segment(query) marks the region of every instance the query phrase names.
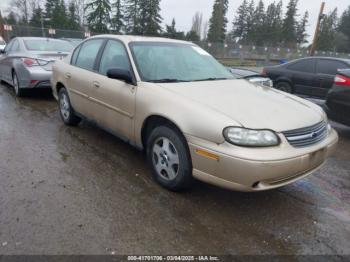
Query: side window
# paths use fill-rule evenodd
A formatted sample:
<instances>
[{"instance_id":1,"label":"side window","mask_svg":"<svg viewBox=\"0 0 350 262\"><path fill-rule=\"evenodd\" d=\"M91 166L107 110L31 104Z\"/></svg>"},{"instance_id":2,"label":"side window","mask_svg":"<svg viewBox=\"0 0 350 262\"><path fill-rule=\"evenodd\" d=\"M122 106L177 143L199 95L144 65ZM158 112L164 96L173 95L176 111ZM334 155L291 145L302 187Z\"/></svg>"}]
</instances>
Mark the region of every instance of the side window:
<instances>
[{"instance_id":1,"label":"side window","mask_svg":"<svg viewBox=\"0 0 350 262\"><path fill-rule=\"evenodd\" d=\"M303 60L295 63L287 67L289 70L302 72L311 73L315 73L315 59L306 59L308 60Z\"/></svg>"},{"instance_id":2,"label":"side window","mask_svg":"<svg viewBox=\"0 0 350 262\"><path fill-rule=\"evenodd\" d=\"M106 45L102 56L101 59L99 71L101 74L106 75L108 70L111 69L115 68L127 70L130 70L130 65L127 52L126 52L125 48L122 43L119 42L114 40L109 40Z\"/></svg>"},{"instance_id":3,"label":"side window","mask_svg":"<svg viewBox=\"0 0 350 262\"><path fill-rule=\"evenodd\" d=\"M318 73L332 75L336 75L338 69L343 69L348 67L345 63L338 61L334 60L320 59L318 60L317 71Z\"/></svg>"},{"instance_id":4,"label":"side window","mask_svg":"<svg viewBox=\"0 0 350 262\"><path fill-rule=\"evenodd\" d=\"M11 51L19 51L20 47L19 42L18 40L14 40L14 42L11 48Z\"/></svg>"},{"instance_id":5,"label":"side window","mask_svg":"<svg viewBox=\"0 0 350 262\"><path fill-rule=\"evenodd\" d=\"M75 49L71 59L71 64L74 65L76 64L78 55L82 45L79 46L79 47Z\"/></svg>"},{"instance_id":6,"label":"side window","mask_svg":"<svg viewBox=\"0 0 350 262\"><path fill-rule=\"evenodd\" d=\"M15 39L11 41L6 45L5 50L6 53L10 52L12 48L13 42L14 44Z\"/></svg>"},{"instance_id":7,"label":"side window","mask_svg":"<svg viewBox=\"0 0 350 262\"><path fill-rule=\"evenodd\" d=\"M76 61L76 66L89 70L93 71L95 61L100 48L104 40L102 39L93 39L84 43L80 49L80 51Z\"/></svg>"}]
</instances>

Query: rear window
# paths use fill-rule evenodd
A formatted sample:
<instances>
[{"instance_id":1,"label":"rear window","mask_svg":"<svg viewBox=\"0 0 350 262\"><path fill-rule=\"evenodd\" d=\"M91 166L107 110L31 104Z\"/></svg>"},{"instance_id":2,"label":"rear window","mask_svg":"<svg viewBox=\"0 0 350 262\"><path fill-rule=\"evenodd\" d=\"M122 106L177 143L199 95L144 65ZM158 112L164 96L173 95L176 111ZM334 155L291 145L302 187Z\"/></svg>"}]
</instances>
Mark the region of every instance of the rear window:
<instances>
[{"instance_id":1,"label":"rear window","mask_svg":"<svg viewBox=\"0 0 350 262\"><path fill-rule=\"evenodd\" d=\"M340 61L334 60L320 59L318 62L318 64L317 69L318 73L332 75L336 75L339 68L340 69L345 69L350 67L344 63Z\"/></svg>"},{"instance_id":2,"label":"rear window","mask_svg":"<svg viewBox=\"0 0 350 262\"><path fill-rule=\"evenodd\" d=\"M32 51L48 51L65 52L69 52L73 49L73 45L68 42L60 40L48 39L27 39L29 40L24 40L24 44L25 44L27 50Z\"/></svg>"}]
</instances>

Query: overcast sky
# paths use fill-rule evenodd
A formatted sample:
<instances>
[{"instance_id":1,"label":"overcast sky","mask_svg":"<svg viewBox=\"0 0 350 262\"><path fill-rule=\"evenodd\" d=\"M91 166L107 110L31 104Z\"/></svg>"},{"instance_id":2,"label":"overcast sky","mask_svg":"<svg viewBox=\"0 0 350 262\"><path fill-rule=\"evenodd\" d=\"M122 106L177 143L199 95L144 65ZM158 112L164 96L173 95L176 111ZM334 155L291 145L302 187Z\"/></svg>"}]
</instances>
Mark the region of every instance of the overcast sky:
<instances>
[{"instance_id":1,"label":"overcast sky","mask_svg":"<svg viewBox=\"0 0 350 262\"><path fill-rule=\"evenodd\" d=\"M162 10L161 13L164 20L164 24L170 24L172 19L176 18L177 30L186 31L190 30L192 22L192 18L195 12L198 11L203 13L204 20L209 20L211 13L214 0L161 0L161 6ZM310 14L310 25L308 28L309 35L313 35L316 22L322 0L299 0L299 14L303 13L307 10ZM327 13L337 7L340 15L350 4L350 0L325 0L326 4L325 12ZM238 7L242 2L244 0L229 0L229 6L228 17L230 22L229 27L230 29L233 18ZM0 8L3 13L8 9L8 4L11 0L0 0ZM275 0L264 0L266 6ZM289 0L283 0L284 9L285 8Z\"/></svg>"}]
</instances>

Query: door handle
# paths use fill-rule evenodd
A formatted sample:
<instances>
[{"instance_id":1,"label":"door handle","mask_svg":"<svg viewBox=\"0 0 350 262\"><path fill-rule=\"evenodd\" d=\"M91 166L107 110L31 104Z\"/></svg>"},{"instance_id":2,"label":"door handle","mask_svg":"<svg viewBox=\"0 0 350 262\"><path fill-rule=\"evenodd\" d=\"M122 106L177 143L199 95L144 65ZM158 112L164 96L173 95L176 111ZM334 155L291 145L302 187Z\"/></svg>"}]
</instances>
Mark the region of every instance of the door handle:
<instances>
[{"instance_id":1,"label":"door handle","mask_svg":"<svg viewBox=\"0 0 350 262\"><path fill-rule=\"evenodd\" d=\"M100 83L96 81L95 82L94 80L93 85L95 88L100 88Z\"/></svg>"},{"instance_id":2,"label":"door handle","mask_svg":"<svg viewBox=\"0 0 350 262\"><path fill-rule=\"evenodd\" d=\"M66 73L65 76L66 79L70 79L71 78L71 74L70 73Z\"/></svg>"}]
</instances>

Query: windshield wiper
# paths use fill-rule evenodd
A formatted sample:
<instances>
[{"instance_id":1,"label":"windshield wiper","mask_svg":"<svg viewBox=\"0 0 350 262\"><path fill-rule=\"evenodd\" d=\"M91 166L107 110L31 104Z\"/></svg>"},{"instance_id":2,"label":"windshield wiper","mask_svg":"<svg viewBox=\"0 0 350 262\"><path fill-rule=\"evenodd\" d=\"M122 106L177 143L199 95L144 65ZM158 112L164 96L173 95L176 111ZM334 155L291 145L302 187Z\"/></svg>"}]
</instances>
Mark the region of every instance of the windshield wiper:
<instances>
[{"instance_id":1,"label":"windshield wiper","mask_svg":"<svg viewBox=\"0 0 350 262\"><path fill-rule=\"evenodd\" d=\"M146 82L159 83L172 83L185 82L189 82L186 80L174 79L166 78L165 79L149 80Z\"/></svg>"},{"instance_id":2,"label":"windshield wiper","mask_svg":"<svg viewBox=\"0 0 350 262\"><path fill-rule=\"evenodd\" d=\"M213 81L222 80L226 80L229 78L208 78L204 79L194 80L194 82L205 81Z\"/></svg>"}]
</instances>

